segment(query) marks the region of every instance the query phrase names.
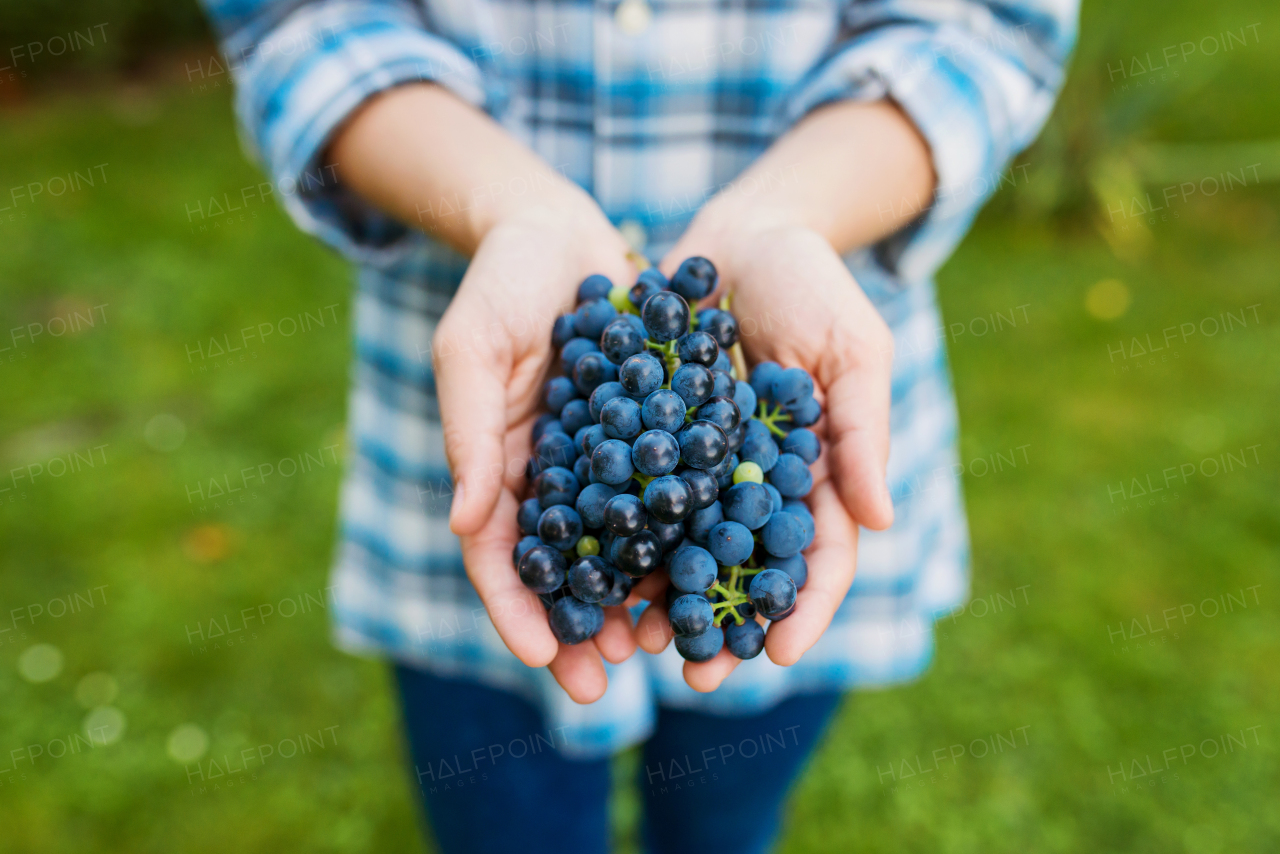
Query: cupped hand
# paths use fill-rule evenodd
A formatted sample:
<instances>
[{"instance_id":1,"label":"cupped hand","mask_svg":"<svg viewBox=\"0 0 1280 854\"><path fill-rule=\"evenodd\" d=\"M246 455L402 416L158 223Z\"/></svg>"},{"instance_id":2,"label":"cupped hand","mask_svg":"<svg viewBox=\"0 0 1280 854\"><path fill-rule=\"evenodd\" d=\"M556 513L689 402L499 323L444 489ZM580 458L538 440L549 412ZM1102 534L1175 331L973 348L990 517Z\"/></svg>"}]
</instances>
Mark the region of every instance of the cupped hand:
<instances>
[{"instance_id":1,"label":"cupped hand","mask_svg":"<svg viewBox=\"0 0 1280 854\"><path fill-rule=\"evenodd\" d=\"M660 264L669 276L683 259L696 254L712 259L720 274L720 286L706 304L729 292L749 365L768 360L805 369L815 379L815 395L823 405L824 416L813 428L822 439L823 453L813 467L814 488L806 500L815 518L816 536L806 556L810 573L791 616L768 627L765 652L780 665L794 664L824 632L854 581L859 524L879 531L892 525L893 507L885 479L889 448L890 383L893 341L887 326L829 243L813 230L768 218L751 224L720 219L717 209L707 208ZM684 664L685 681L698 691L714 691L739 662L725 649L709 662ZM638 621L636 635L642 650L661 652L671 636L660 594Z\"/></svg>"},{"instance_id":2,"label":"cupped hand","mask_svg":"<svg viewBox=\"0 0 1280 854\"><path fill-rule=\"evenodd\" d=\"M457 293L433 335L432 356L447 455L455 484L449 527L460 537L466 571L502 640L521 661L532 667L547 666L571 698L583 704L603 695L608 681L600 657L618 664L635 650L629 615L623 607L607 608L605 626L595 638L572 647L557 642L541 602L519 580L511 556L518 537L515 513L526 486L525 464L530 452L530 433L552 357L551 328L556 315L572 309L578 282L596 272L628 285L637 273L626 258L627 244L586 197L529 208L493 226L480 242Z\"/></svg>"}]
</instances>

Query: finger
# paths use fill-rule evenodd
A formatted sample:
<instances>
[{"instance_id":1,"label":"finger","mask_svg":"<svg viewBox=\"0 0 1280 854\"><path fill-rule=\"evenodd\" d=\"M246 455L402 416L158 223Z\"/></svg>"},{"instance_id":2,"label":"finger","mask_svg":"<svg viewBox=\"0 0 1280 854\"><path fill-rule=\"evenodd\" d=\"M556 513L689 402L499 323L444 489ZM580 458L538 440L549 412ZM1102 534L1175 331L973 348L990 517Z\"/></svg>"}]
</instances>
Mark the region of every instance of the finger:
<instances>
[{"instance_id":1,"label":"finger","mask_svg":"<svg viewBox=\"0 0 1280 854\"><path fill-rule=\"evenodd\" d=\"M711 660L703 662L686 661L683 667L683 673L686 683L697 692L706 693L716 690L724 680L741 661L725 647Z\"/></svg>"},{"instance_id":2,"label":"finger","mask_svg":"<svg viewBox=\"0 0 1280 854\"><path fill-rule=\"evenodd\" d=\"M619 664L628 659L635 651L637 646L632 629L632 622L628 611L621 607L604 608L605 618L604 626L594 640L602 656L612 664Z\"/></svg>"},{"instance_id":3,"label":"finger","mask_svg":"<svg viewBox=\"0 0 1280 854\"><path fill-rule=\"evenodd\" d=\"M628 604L634 604L640 600L649 601L655 601L661 599L669 583L668 578L664 570L651 574L636 582L628 599Z\"/></svg>"},{"instance_id":4,"label":"finger","mask_svg":"<svg viewBox=\"0 0 1280 854\"><path fill-rule=\"evenodd\" d=\"M827 628L852 583L856 568L857 527L850 518L829 481L816 485L811 495L810 506L815 519L816 537L810 552L806 556L809 567L808 581L797 597L795 611L787 619L771 623L766 636L766 651L772 661L780 665L793 665L818 639Z\"/></svg>"},{"instance_id":5,"label":"finger","mask_svg":"<svg viewBox=\"0 0 1280 854\"><path fill-rule=\"evenodd\" d=\"M826 426L831 474L846 509L857 523L876 530L886 529L892 524L894 510L885 478L890 446L891 361L891 340L874 333L861 340L835 342L834 350L844 350L844 355L831 354L820 364L817 378L824 389L826 401Z\"/></svg>"},{"instance_id":6,"label":"finger","mask_svg":"<svg viewBox=\"0 0 1280 854\"><path fill-rule=\"evenodd\" d=\"M592 639L576 645L560 645L558 653L548 666L551 673L572 700L580 704L588 704L596 701L604 694L607 687L607 676L598 649Z\"/></svg>"},{"instance_id":7,"label":"finger","mask_svg":"<svg viewBox=\"0 0 1280 854\"><path fill-rule=\"evenodd\" d=\"M648 653L655 654L661 653L670 642L673 636L670 626L666 608L658 602L653 602L642 613L636 625L635 636L639 647Z\"/></svg>"},{"instance_id":8,"label":"finger","mask_svg":"<svg viewBox=\"0 0 1280 854\"><path fill-rule=\"evenodd\" d=\"M537 596L524 586L515 570L512 559L516 531L513 520L517 511L517 502L509 491L503 490L488 524L478 533L461 538L463 558L467 573L502 640L521 661L532 667L546 666L556 657L558 644L548 624L546 612Z\"/></svg>"},{"instance_id":9,"label":"finger","mask_svg":"<svg viewBox=\"0 0 1280 854\"><path fill-rule=\"evenodd\" d=\"M509 354L494 352L497 341L485 337L487 327L468 314L464 298L459 297L447 313L432 341L432 363L437 389L446 452L455 483L455 491L450 512L450 527L458 535L476 533L490 517L503 483L507 409L506 388L510 371Z\"/></svg>"}]
</instances>

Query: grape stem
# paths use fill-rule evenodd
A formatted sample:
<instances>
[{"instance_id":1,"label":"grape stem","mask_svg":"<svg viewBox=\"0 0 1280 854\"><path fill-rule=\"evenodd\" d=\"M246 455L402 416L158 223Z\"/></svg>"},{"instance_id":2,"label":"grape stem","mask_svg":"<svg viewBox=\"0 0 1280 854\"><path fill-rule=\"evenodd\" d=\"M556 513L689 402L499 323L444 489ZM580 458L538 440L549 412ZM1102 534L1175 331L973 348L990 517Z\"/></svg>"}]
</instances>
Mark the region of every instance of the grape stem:
<instances>
[{"instance_id":1,"label":"grape stem","mask_svg":"<svg viewBox=\"0 0 1280 854\"><path fill-rule=\"evenodd\" d=\"M718 581L706 592L715 593L723 597L724 601L713 603L713 625L717 627L723 626L725 616L732 616L737 625L742 625L746 620L737 612L736 607L750 600L741 587L742 571L742 566L734 566L729 568L730 576L726 585Z\"/></svg>"},{"instance_id":2,"label":"grape stem","mask_svg":"<svg viewBox=\"0 0 1280 854\"><path fill-rule=\"evenodd\" d=\"M771 433L780 438L784 438L788 435L775 425L779 422L790 422L793 418L778 405L771 412L764 400L759 402L759 413L755 419L765 424Z\"/></svg>"},{"instance_id":3,"label":"grape stem","mask_svg":"<svg viewBox=\"0 0 1280 854\"><path fill-rule=\"evenodd\" d=\"M749 378L744 352L740 342L736 342L729 350L729 357L736 375L735 379L745 380ZM732 292L727 292L719 302L719 309L726 312L730 312Z\"/></svg>"}]
</instances>

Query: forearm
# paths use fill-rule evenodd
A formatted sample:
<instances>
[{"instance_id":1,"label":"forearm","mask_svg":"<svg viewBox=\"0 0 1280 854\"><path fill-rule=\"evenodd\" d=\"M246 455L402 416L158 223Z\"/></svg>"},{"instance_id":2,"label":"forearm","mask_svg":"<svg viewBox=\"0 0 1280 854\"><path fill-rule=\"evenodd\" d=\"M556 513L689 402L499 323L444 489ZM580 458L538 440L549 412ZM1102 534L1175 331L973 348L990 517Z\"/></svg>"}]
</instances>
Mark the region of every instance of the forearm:
<instances>
[{"instance_id":1,"label":"forearm","mask_svg":"<svg viewBox=\"0 0 1280 854\"><path fill-rule=\"evenodd\" d=\"M470 256L490 229L503 219L543 209L560 216L594 208L588 196L484 114L441 87L431 84L411 84L392 89L367 102L336 135L328 153L342 181L367 201L402 222L435 235Z\"/></svg>"},{"instance_id":2,"label":"forearm","mask_svg":"<svg viewBox=\"0 0 1280 854\"><path fill-rule=\"evenodd\" d=\"M819 233L840 253L873 243L894 232L921 213L933 196L935 180L929 148L907 116L888 102L869 103L846 101L824 107L811 113L771 146L728 190L707 203L697 226L710 232L739 232L797 225Z\"/></svg>"}]
</instances>

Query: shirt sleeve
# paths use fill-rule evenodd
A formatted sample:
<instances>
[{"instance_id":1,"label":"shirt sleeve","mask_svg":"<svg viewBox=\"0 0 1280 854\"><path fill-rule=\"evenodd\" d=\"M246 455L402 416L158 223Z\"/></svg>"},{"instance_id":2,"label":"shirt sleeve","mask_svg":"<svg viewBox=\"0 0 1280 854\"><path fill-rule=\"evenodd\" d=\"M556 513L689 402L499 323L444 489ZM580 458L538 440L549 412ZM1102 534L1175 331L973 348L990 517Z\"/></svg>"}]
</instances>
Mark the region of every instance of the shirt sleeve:
<instances>
[{"instance_id":1,"label":"shirt sleeve","mask_svg":"<svg viewBox=\"0 0 1280 854\"><path fill-rule=\"evenodd\" d=\"M418 8L401 0L202 0L222 39L222 47L236 83L235 108L244 144L270 174L276 195L301 229L324 240L355 260L369 262L396 256L405 243L420 236L371 207L338 182L335 170L319 161L335 129L367 98L391 87L411 81L434 81L476 106L485 106L487 82L479 67L457 45L430 31Z\"/></svg>"},{"instance_id":2,"label":"shirt sleeve","mask_svg":"<svg viewBox=\"0 0 1280 854\"><path fill-rule=\"evenodd\" d=\"M912 119L930 147L938 183L932 205L901 232L874 249L878 262L905 281L927 278L948 257L968 229L976 213L1001 181L1000 177L1010 160L1033 140L1048 117L1064 77L1064 69L1075 40L1079 0L1022 0L1015 2L964 0L874 0L847 3L841 18L839 38L833 50L806 77L787 102L787 119L793 122L820 105L843 98L870 101L890 98Z\"/></svg>"}]
</instances>

